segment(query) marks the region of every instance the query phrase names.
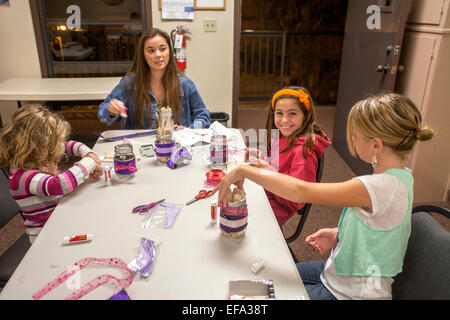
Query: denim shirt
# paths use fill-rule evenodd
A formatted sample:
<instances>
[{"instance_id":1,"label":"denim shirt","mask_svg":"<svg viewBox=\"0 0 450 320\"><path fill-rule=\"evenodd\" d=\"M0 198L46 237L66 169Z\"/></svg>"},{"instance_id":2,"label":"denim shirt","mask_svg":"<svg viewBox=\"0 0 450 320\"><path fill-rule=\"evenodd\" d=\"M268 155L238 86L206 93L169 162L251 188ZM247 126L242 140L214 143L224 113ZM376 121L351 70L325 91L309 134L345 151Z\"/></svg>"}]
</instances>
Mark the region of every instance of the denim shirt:
<instances>
[{"instance_id":1,"label":"denim shirt","mask_svg":"<svg viewBox=\"0 0 450 320\"><path fill-rule=\"evenodd\" d=\"M211 123L209 110L206 107L193 81L183 75L179 75L180 87L180 111L179 124L186 127L197 128L207 128ZM134 75L130 75L122 78L118 84L113 90L99 106L98 115L100 121L109 125L121 120L120 115L111 115L108 110L109 100L114 99L122 101L128 109L127 112L127 118L121 121L121 129L135 129L134 108L134 89L132 88ZM152 106L152 117L150 122L148 118L148 112L144 112L144 128L156 128L158 124L155 122L157 106L156 98L151 91L149 93Z\"/></svg>"}]
</instances>

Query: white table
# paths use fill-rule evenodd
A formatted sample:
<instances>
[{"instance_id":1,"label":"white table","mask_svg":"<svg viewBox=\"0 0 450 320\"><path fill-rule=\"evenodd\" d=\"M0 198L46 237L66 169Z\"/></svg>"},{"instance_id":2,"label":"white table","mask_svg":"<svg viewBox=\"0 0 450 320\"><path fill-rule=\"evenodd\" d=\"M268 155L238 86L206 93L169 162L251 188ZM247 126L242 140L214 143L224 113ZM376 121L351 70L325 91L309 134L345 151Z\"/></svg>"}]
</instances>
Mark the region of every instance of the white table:
<instances>
[{"instance_id":1,"label":"white table","mask_svg":"<svg viewBox=\"0 0 450 320\"><path fill-rule=\"evenodd\" d=\"M13 78L0 83L0 100L21 101L48 101L91 100L104 100L121 79L120 77L94 77L90 78Z\"/></svg>"},{"instance_id":2,"label":"white table","mask_svg":"<svg viewBox=\"0 0 450 320\"><path fill-rule=\"evenodd\" d=\"M187 299L222 300L227 298L229 281L239 279L258 279L273 280L276 299L309 299L288 248L262 188L250 181L245 181L249 214L246 235L240 239L227 238L221 234L218 223L213 226L210 222L210 199L200 200L183 208L171 229L145 229L140 226L146 216L131 214L132 207L165 198L166 202L183 204L194 197L199 190L204 189L203 178L210 167L199 155L201 149L194 149L194 162L174 170L158 163L155 157L141 159L138 163L138 171L133 179L126 182L112 181L111 186L87 181L61 201L0 295L0 299L31 299L33 294L75 262L86 257L106 258L115 257L122 259L127 264L138 255L141 236L161 242L160 253L148 281L137 276L127 290L132 299L161 299L176 300ZM81 271L81 285L106 272L123 278L124 274L111 269L86 268ZM60 245L65 235L91 233L95 236L92 242L69 246ZM81 299L107 299L118 290L103 285L88 294ZM65 282L41 299L63 299L73 291ZM112 150L116 142L97 142L93 150L99 155ZM260 259L265 259L265 268L255 275L250 270L251 264ZM153 135L133 139L141 143L150 143L155 140ZM131 131L111 131L104 132L104 136L122 135ZM212 198L218 199L216 193Z\"/></svg>"}]
</instances>

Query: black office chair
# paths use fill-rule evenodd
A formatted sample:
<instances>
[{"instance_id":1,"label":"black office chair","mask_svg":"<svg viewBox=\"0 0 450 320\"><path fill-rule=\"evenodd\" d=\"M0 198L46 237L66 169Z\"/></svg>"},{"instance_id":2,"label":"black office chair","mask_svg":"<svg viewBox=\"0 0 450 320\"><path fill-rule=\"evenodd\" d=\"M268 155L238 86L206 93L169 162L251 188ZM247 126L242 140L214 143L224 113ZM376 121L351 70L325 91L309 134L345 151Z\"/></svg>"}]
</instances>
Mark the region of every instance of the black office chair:
<instances>
[{"instance_id":1,"label":"black office chair","mask_svg":"<svg viewBox=\"0 0 450 320\"><path fill-rule=\"evenodd\" d=\"M450 213L448 209L432 206L421 206L413 208L412 221L412 230L404 260L402 272L395 277L392 287L392 296L394 300L450 300L450 254L450 232L446 231L428 212L436 212L450 218Z\"/></svg>"},{"instance_id":2,"label":"black office chair","mask_svg":"<svg viewBox=\"0 0 450 320\"><path fill-rule=\"evenodd\" d=\"M31 245L29 241L28 237L25 233L0 256L0 288L4 287L7 282ZM10 193L7 176L3 169L0 168L0 228L7 224L10 220L20 213L20 208L12 197Z\"/></svg>"},{"instance_id":3,"label":"black office chair","mask_svg":"<svg viewBox=\"0 0 450 320\"><path fill-rule=\"evenodd\" d=\"M291 236L285 238L292 256L296 264L298 261L289 244L290 243L296 240L299 236L302 230L305 223L311 207L311 203L306 203L304 207L301 209L297 211L297 214L301 216L295 231ZM324 163L324 156L322 153L322 155L318 160L318 166L316 174L316 182L320 182L322 175Z\"/></svg>"}]
</instances>

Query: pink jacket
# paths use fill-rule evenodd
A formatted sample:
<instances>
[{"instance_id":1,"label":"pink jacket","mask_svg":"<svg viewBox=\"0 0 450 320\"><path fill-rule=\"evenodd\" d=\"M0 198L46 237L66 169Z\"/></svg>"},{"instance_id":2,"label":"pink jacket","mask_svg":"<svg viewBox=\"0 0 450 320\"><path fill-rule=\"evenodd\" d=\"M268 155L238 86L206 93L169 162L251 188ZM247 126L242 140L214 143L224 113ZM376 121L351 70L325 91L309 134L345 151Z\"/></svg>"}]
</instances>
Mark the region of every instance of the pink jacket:
<instances>
[{"instance_id":1,"label":"pink jacket","mask_svg":"<svg viewBox=\"0 0 450 320\"><path fill-rule=\"evenodd\" d=\"M309 182L315 182L318 165L318 160L322 155L323 152L331 143L330 139L325 135L319 135L315 134L315 143L313 153L306 158L303 155L303 145L305 140L305 136L298 137L295 145L288 151L281 153L287 146L288 140L280 135L279 142L279 159L273 159L268 161L275 170L278 162L278 172ZM306 204L303 203L298 203L289 201L274 194L266 190L266 194L279 224L282 225L301 208ZM277 147L277 141L272 144L272 150Z\"/></svg>"}]
</instances>

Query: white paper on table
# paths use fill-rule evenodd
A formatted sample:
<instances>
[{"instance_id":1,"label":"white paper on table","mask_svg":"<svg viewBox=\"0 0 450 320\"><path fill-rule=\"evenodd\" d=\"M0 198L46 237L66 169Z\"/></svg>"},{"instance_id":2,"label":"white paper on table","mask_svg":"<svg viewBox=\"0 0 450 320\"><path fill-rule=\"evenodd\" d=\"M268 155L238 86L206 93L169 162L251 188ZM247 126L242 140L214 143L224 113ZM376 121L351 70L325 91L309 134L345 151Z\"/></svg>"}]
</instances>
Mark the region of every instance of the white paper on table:
<instances>
[{"instance_id":1,"label":"white paper on table","mask_svg":"<svg viewBox=\"0 0 450 320\"><path fill-rule=\"evenodd\" d=\"M180 145L185 146L191 146L198 142L202 141L203 142L210 143L212 135L212 134L211 130L207 129L197 129L185 128L181 130L175 130L173 134L173 136L176 142L180 143Z\"/></svg>"},{"instance_id":2,"label":"white paper on table","mask_svg":"<svg viewBox=\"0 0 450 320\"><path fill-rule=\"evenodd\" d=\"M234 133L233 131L227 128L219 122L218 121L214 121L210 126L210 128L209 128L214 134L215 135L225 135L227 139L231 139L233 137Z\"/></svg>"},{"instance_id":3,"label":"white paper on table","mask_svg":"<svg viewBox=\"0 0 450 320\"><path fill-rule=\"evenodd\" d=\"M194 0L162 0L161 7L162 19L181 20L194 20Z\"/></svg>"}]
</instances>

